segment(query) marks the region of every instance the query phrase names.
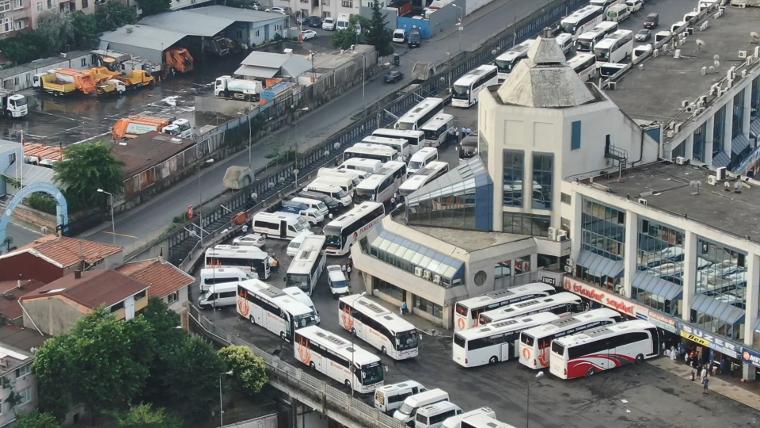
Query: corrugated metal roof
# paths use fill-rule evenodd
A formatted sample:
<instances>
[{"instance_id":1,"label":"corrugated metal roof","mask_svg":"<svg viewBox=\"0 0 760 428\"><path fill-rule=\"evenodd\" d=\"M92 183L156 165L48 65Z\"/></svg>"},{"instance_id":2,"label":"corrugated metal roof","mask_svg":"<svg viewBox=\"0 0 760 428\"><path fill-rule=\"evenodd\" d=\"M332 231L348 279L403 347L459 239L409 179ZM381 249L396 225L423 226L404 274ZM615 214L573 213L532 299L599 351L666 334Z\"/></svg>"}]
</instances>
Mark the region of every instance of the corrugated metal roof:
<instances>
[{"instance_id":1,"label":"corrugated metal roof","mask_svg":"<svg viewBox=\"0 0 760 428\"><path fill-rule=\"evenodd\" d=\"M103 44L112 43L134 46L161 51L168 48L186 36L187 33L158 28L146 25L128 25L119 28L114 31L104 33L101 37L101 47L108 47Z\"/></svg>"},{"instance_id":2,"label":"corrugated metal roof","mask_svg":"<svg viewBox=\"0 0 760 428\"><path fill-rule=\"evenodd\" d=\"M277 13L251 10L247 9L236 8L218 5L208 6L187 10L187 12L196 13L206 16L210 16L227 19L240 22L250 22L255 23L268 21L285 20L287 16Z\"/></svg>"},{"instance_id":3,"label":"corrugated metal roof","mask_svg":"<svg viewBox=\"0 0 760 428\"><path fill-rule=\"evenodd\" d=\"M13 76L40 68L43 68L48 66L80 57L90 55L90 52L86 51L71 51L66 53L66 58L59 56L38 59L31 62L6 69L0 71L0 78L4 78Z\"/></svg>"},{"instance_id":4,"label":"corrugated metal roof","mask_svg":"<svg viewBox=\"0 0 760 428\"><path fill-rule=\"evenodd\" d=\"M178 10L180 11L167 12L146 17L140 20L140 24L144 26L149 26L178 33L185 35L212 37L234 23L234 19L211 16L191 10Z\"/></svg>"},{"instance_id":5,"label":"corrugated metal roof","mask_svg":"<svg viewBox=\"0 0 760 428\"><path fill-rule=\"evenodd\" d=\"M258 67L246 65L241 65L233 74L235 75L258 78L267 79L274 77L278 73L279 69L275 68L270 68Z\"/></svg>"},{"instance_id":6,"label":"corrugated metal roof","mask_svg":"<svg viewBox=\"0 0 760 428\"><path fill-rule=\"evenodd\" d=\"M255 66L258 67L274 68L278 69L283 66L287 60L289 55L287 54L273 53L269 52L253 51L241 62L241 65Z\"/></svg>"}]
</instances>

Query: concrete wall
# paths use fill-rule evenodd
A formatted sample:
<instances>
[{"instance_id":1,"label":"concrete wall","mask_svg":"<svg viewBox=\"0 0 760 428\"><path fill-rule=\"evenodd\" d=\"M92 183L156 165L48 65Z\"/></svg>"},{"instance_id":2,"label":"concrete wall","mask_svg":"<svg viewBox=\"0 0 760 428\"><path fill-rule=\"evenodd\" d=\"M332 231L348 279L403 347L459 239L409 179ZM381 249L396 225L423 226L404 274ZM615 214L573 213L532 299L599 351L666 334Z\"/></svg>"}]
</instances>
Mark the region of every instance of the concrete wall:
<instances>
[{"instance_id":1,"label":"concrete wall","mask_svg":"<svg viewBox=\"0 0 760 428\"><path fill-rule=\"evenodd\" d=\"M53 281L63 276L65 271L63 269L51 264L44 260L28 252L24 252L6 258L0 259L0 280L14 280L19 279L19 274L23 280L33 278L46 283Z\"/></svg>"},{"instance_id":2,"label":"concrete wall","mask_svg":"<svg viewBox=\"0 0 760 428\"><path fill-rule=\"evenodd\" d=\"M132 54L130 55L140 57L149 62L156 64L162 64L163 62L162 51L153 49L149 49L137 46L106 41L101 39L100 45L100 49L109 50ZM169 46L164 47L168 48Z\"/></svg>"},{"instance_id":3,"label":"concrete wall","mask_svg":"<svg viewBox=\"0 0 760 428\"><path fill-rule=\"evenodd\" d=\"M186 305L189 299L189 287L184 287L178 291L178 300L170 304L169 303L167 298L163 296L162 300L168 305L169 309L175 312L180 313L184 312L186 309Z\"/></svg>"},{"instance_id":4,"label":"concrete wall","mask_svg":"<svg viewBox=\"0 0 760 428\"><path fill-rule=\"evenodd\" d=\"M83 317L90 310L74 302L59 296L53 296L46 298L39 298L31 300L26 300L21 302L25 310L23 320L24 327L36 330L38 328L44 333L49 335L56 336L68 333L77 321Z\"/></svg>"}]
</instances>

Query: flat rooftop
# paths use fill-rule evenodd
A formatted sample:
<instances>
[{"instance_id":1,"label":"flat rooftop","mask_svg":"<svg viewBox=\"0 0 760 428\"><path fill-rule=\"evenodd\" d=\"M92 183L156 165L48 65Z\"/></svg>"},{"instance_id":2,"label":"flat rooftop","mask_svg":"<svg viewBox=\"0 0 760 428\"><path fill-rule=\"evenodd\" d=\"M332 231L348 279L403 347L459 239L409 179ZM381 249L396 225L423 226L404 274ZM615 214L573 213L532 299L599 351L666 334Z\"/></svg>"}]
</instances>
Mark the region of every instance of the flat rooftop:
<instances>
[{"instance_id":1,"label":"flat rooftop","mask_svg":"<svg viewBox=\"0 0 760 428\"><path fill-rule=\"evenodd\" d=\"M195 143L192 140L175 137L155 131L140 135L136 138L123 141L115 142L112 146L115 157L124 163L123 168L124 177L129 178L159 164L190 147Z\"/></svg>"},{"instance_id":2,"label":"flat rooftop","mask_svg":"<svg viewBox=\"0 0 760 428\"><path fill-rule=\"evenodd\" d=\"M406 224L406 226L444 242L470 252L476 251L523 240L533 240L531 236L513 234L497 232L487 232L468 230L464 230L436 227L430 227Z\"/></svg>"},{"instance_id":3,"label":"flat rooftop","mask_svg":"<svg viewBox=\"0 0 760 428\"><path fill-rule=\"evenodd\" d=\"M760 187L743 183L740 193L725 190L723 182L714 186L707 184L707 177L712 174L707 168L688 165L683 166L665 163L654 163L626 170L621 181L617 181L617 175L594 178L594 183L607 187L611 193L624 198L628 196L633 200L640 198L646 199L648 207L668 212L675 215L687 218L755 242L760 242L760 223L757 216L760 211ZM689 187L692 180L700 183L698 193ZM588 180L584 184L591 185Z\"/></svg>"},{"instance_id":4,"label":"flat rooftop","mask_svg":"<svg viewBox=\"0 0 760 428\"><path fill-rule=\"evenodd\" d=\"M695 31L680 48L680 59L674 59L672 48L668 54L662 54L655 58L651 57L645 60L641 70L637 64L617 82L616 89L606 91L607 95L627 114L638 121L660 121L666 123L674 119L681 111L681 101L686 100L692 101L709 91L711 85L723 79L731 66L738 66L743 60L738 59L738 52L742 50L753 51L756 45L751 43L750 33L760 31L760 8L742 8L726 7L724 15L717 20L712 17L713 13L708 13L705 19L709 21L709 27L704 33L696 30L699 24L695 25ZM714 66L714 55L719 55L720 64L713 74L701 75L700 68ZM674 23L661 20L660 25L653 33L652 40L656 31L664 30ZM696 43L697 39L704 41L704 46L698 50Z\"/></svg>"}]
</instances>

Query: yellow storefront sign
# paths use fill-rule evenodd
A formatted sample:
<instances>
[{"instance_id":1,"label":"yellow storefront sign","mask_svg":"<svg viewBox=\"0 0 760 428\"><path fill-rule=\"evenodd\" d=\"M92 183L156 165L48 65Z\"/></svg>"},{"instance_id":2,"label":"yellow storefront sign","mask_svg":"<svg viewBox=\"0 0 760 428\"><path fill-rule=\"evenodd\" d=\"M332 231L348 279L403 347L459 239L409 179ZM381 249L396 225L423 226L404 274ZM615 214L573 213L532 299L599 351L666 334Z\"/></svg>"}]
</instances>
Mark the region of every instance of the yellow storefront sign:
<instances>
[{"instance_id":1,"label":"yellow storefront sign","mask_svg":"<svg viewBox=\"0 0 760 428\"><path fill-rule=\"evenodd\" d=\"M702 346L709 347L711 343L708 339L707 341L706 339L685 331L681 329L680 334L680 336L686 339L696 343Z\"/></svg>"}]
</instances>

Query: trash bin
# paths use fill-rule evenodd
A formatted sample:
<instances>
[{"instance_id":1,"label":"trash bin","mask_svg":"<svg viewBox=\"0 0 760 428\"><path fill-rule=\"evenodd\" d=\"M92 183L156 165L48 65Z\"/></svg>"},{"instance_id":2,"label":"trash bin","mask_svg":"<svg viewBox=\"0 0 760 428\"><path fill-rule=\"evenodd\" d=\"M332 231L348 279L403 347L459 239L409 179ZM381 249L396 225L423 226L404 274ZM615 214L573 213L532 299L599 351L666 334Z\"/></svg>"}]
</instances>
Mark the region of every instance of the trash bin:
<instances>
[{"instance_id":1,"label":"trash bin","mask_svg":"<svg viewBox=\"0 0 760 428\"><path fill-rule=\"evenodd\" d=\"M393 63L395 66L399 66L400 64L400 55L398 54L393 54Z\"/></svg>"}]
</instances>

